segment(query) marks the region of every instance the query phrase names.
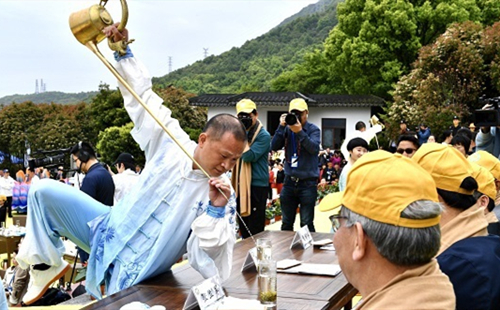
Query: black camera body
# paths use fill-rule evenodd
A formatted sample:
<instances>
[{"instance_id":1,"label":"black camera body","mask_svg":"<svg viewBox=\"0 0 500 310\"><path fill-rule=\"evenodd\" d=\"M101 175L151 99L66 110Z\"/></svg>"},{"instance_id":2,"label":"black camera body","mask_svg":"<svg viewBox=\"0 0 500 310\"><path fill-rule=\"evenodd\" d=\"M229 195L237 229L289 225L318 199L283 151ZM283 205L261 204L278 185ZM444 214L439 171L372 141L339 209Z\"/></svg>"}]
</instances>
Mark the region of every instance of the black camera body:
<instances>
[{"instance_id":1,"label":"black camera body","mask_svg":"<svg viewBox=\"0 0 500 310\"><path fill-rule=\"evenodd\" d=\"M500 108L499 110L500 97L496 97L490 98L485 99L480 97L480 101L484 104L491 104L492 108L487 110L479 109L474 111L474 120L476 126L483 127L500 126Z\"/></svg>"},{"instance_id":2,"label":"black camera body","mask_svg":"<svg viewBox=\"0 0 500 310\"><path fill-rule=\"evenodd\" d=\"M297 124L297 123L300 118L300 114L288 113L285 118L285 123L290 126Z\"/></svg>"},{"instance_id":3,"label":"black camera body","mask_svg":"<svg viewBox=\"0 0 500 310\"><path fill-rule=\"evenodd\" d=\"M28 160L28 165L31 171L38 167L51 168L59 166L64 166L68 154L71 148L66 149L54 150L47 150L49 151L41 150L37 151L34 155L40 154L44 156L40 158L32 158ZM50 156L49 154L55 154Z\"/></svg>"}]
</instances>

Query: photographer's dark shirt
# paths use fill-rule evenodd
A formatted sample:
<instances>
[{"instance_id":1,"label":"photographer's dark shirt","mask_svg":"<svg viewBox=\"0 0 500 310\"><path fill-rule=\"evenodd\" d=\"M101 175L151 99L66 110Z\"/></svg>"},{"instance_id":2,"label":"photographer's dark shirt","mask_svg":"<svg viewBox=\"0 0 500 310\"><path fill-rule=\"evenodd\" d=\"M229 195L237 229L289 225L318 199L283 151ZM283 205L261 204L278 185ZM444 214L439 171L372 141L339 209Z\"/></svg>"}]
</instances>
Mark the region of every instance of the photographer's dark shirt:
<instances>
[{"instance_id":1,"label":"photographer's dark shirt","mask_svg":"<svg viewBox=\"0 0 500 310\"><path fill-rule=\"evenodd\" d=\"M306 122L302 129L299 133L292 135L293 132L286 126L279 125L271 142L271 146L272 150L279 150L286 145L285 152L285 157L284 168L286 176L293 176L300 179L319 178L318 156L320 141L320 129L312 123ZM294 154L292 139L292 136L295 136L295 145L298 158L298 168L292 168L290 164L291 158Z\"/></svg>"},{"instance_id":2,"label":"photographer's dark shirt","mask_svg":"<svg viewBox=\"0 0 500 310\"><path fill-rule=\"evenodd\" d=\"M80 189L87 194L96 200L104 204L109 206L113 206L113 200L115 188L113 180L109 172L100 164L96 163L90 167L86 174L85 178L84 178Z\"/></svg>"}]
</instances>

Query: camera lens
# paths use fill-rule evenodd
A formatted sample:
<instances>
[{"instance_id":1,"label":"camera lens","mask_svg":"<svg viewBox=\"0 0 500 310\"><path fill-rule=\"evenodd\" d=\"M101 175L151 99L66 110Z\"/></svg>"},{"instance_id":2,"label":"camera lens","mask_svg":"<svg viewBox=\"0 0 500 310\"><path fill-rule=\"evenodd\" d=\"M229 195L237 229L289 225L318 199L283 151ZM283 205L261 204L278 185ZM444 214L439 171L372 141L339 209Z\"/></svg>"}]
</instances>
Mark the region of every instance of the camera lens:
<instances>
[{"instance_id":1,"label":"camera lens","mask_svg":"<svg viewBox=\"0 0 500 310\"><path fill-rule=\"evenodd\" d=\"M297 116L295 114L291 113L290 113L286 115L285 120L286 124L292 126L290 125L295 125L297 122Z\"/></svg>"}]
</instances>

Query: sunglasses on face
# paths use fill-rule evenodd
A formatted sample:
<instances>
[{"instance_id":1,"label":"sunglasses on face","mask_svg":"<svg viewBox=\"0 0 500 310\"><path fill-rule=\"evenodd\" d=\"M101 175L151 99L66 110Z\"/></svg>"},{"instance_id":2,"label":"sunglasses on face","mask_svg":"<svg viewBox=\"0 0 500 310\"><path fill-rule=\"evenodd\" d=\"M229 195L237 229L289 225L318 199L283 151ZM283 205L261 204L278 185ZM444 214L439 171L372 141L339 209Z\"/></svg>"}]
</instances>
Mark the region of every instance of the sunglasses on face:
<instances>
[{"instance_id":1,"label":"sunglasses on face","mask_svg":"<svg viewBox=\"0 0 500 310\"><path fill-rule=\"evenodd\" d=\"M413 148L408 148L404 149L400 148L401 149L397 149L396 152L400 154L406 153L407 154L411 154L415 152L417 150Z\"/></svg>"}]
</instances>

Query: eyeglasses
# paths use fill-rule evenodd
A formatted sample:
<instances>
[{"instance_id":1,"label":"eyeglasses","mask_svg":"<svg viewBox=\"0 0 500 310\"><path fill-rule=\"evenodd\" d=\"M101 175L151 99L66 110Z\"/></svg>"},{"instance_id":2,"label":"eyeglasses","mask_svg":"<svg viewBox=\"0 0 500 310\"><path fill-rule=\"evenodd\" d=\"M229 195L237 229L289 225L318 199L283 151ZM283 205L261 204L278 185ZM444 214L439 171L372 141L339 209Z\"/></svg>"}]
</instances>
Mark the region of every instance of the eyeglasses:
<instances>
[{"instance_id":1,"label":"eyeglasses","mask_svg":"<svg viewBox=\"0 0 500 310\"><path fill-rule=\"evenodd\" d=\"M340 219L348 219L348 217L344 216L342 216L338 214L339 215L333 215L329 217L330 220L332 225L332 229L334 233L337 232L341 225L340 223Z\"/></svg>"},{"instance_id":2,"label":"eyeglasses","mask_svg":"<svg viewBox=\"0 0 500 310\"><path fill-rule=\"evenodd\" d=\"M400 154L406 153L407 154L411 154L415 152L417 150L413 148L407 148L405 149L397 149L396 152Z\"/></svg>"}]
</instances>

